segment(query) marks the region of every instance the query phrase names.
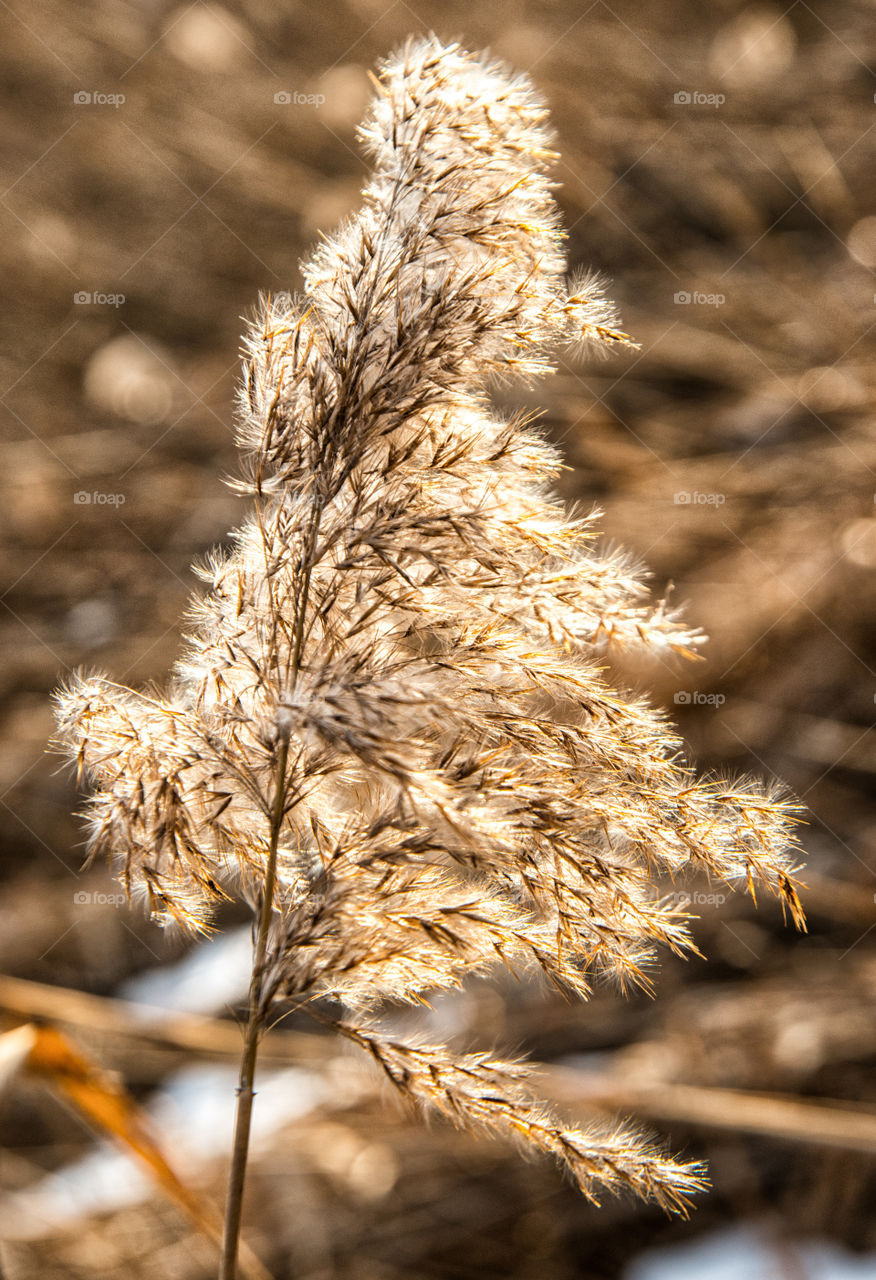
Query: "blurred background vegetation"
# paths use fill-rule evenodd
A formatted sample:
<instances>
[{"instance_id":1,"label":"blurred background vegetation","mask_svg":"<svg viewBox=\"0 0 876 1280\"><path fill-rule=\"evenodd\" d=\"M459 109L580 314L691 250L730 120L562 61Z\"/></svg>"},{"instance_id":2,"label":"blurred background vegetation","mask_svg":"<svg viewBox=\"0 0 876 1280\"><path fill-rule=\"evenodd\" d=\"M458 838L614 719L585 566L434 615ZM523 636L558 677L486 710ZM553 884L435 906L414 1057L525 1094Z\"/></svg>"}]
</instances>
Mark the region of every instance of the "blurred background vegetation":
<instances>
[{"instance_id":1,"label":"blurred background vegetation","mask_svg":"<svg viewBox=\"0 0 876 1280\"><path fill-rule=\"evenodd\" d=\"M564 497L603 510L602 530L652 567L657 594L667 590L712 637L705 662L620 673L676 716L703 769L777 776L805 803L809 934L795 935L772 906L699 885L696 938L707 959L661 964L654 1001L603 988L587 1007L568 1004L536 987L481 982L421 1015L465 1045L492 1045L575 1066L582 1082L575 1107L640 1112L674 1149L709 1159L714 1188L684 1224L632 1203L590 1207L550 1168L404 1115L330 1046L322 1068L279 1075L253 1171L247 1214L252 1242L280 1278L640 1277L643 1251L714 1238L739 1251L719 1230L759 1231L762 1260L727 1276L843 1277L804 1247L817 1238L842 1251L875 1254L876 828L872 803L876 685L876 432L874 428L876 37L872 4L847 0L769 4L644 0L634 6L552 0L172 3L165 0L12 0L4 7L2 137L0 530L0 972L101 996L141 996L219 1015L240 993L218 950L203 970L176 969L189 947L118 903L106 868L83 869L75 784L44 751L52 726L48 694L71 667L99 667L134 685L164 678L175 657L195 561L240 521L244 506L221 481L235 469L232 414L242 322L260 291L296 290L299 258L354 207L366 172L354 135L369 94L366 70L406 36L431 29L527 69L550 105L562 157L556 173L573 268L603 271L640 352L561 373L535 390L501 389L500 402L543 408L543 427L565 450ZM131 1183L52 1095L17 1081L3 1100L0 1231L9 1277L211 1276L216 1253L148 1183ZM220 1198L232 1071L221 1051L186 1076L186 1054L98 1029L81 1017L75 1038L155 1110L169 1150L208 1197ZM777 1135L779 1109L753 1122L720 1089L782 1095L792 1136ZM827 1141L804 1104L826 1099L860 1117ZM28 1014L9 999L6 1026Z\"/></svg>"}]
</instances>

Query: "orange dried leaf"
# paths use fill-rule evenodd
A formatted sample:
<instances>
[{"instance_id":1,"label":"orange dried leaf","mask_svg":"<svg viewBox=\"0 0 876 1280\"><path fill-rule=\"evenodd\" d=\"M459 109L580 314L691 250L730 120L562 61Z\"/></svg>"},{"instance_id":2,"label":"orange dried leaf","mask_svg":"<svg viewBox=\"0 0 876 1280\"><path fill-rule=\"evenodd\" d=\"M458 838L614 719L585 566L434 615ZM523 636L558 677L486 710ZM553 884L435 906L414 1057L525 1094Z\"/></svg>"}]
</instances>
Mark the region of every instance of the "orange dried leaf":
<instances>
[{"instance_id":1,"label":"orange dried leaf","mask_svg":"<svg viewBox=\"0 0 876 1280\"><path fill-rule=\"evenodd\" d=\"M221 1222L213 1206L183 1182L173 1169L152 1133L149 1118L130 1095L116 1075L105 1069L55 1027L29 1024L0 1037L0 1061L4 1044L17 1035L22 1047L29 1046L21 1055L24 1069L67 1099L85 1119L110 1136L145 1165L164 1194L180 1208L192 1224L213 1240L221 1239ZM270 1274L250 1251L241 1249L241 1270L252 1280L270 1280Z\"/></svg>"}]
</instances>

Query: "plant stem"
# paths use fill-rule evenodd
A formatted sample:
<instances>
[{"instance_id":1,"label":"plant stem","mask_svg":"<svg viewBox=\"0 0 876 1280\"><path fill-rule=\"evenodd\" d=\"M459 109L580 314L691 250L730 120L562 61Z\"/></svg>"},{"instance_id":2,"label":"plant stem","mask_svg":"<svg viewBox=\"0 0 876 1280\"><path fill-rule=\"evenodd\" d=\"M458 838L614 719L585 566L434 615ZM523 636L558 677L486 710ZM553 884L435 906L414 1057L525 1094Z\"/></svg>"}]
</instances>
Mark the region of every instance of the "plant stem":
<instances>
[{"instance_id":1,"label":"plant stem","mask_svg":"<svg viewBox=\"0 0 876 1280\"><path fill-rule=\"evenodd\" d=\"M243 1197L248 1155L254 1094L253 1088L259 1043L264 1027L263 988L264 966L273 907L279 838L286 806L289 739L286 731L280 742L271 819L270 844L253 963L249 996L249 1013L240 1068L234 1136L226 1204L226 1212L219 1280L236 1280ZM313 549L318 535L324 503L318 494L312 507L302 560L304 577L295 619L289 690L294 693L300 669L311 577Z\"/></svg>"},{"instance_id":2,"label":"plant stem","mask_svg":"<svg viewBox=\"0 0 876 1280\"><path fill-rule=\"evenodd\" d=\"M239 1077L234 1138L226 1204L226 1212L219 1280L236 1280L238 1251L245 1179L248 1155L254 1094L254 1082L259 1043L264 1024L264 1011L262 1007L262 987L276 881L277 854L286 798L286 771L288 756L288 737L284 737L279 746L275 791L271 817L270 846L254 953L249 995L249 1012Z\"/></svg>"}]
</instances>

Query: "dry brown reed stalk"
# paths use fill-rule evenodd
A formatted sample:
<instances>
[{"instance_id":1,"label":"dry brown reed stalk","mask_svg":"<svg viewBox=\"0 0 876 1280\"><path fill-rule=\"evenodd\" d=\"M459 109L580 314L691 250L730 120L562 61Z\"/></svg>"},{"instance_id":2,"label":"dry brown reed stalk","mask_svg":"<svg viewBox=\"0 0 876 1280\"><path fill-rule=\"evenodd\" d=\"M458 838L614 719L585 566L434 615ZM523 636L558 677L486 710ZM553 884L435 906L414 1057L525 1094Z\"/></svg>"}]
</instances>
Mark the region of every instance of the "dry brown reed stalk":
<instances>
[{"instance_id":1,"label":"dry brown reed stalk","mask_svg":"<svg viewBox=\"0 0 876 1280\"><path fill-rule=\"evenodd\" d=\"M640 577L622 556L597 551L590 519L570 518L549 488L560 458L527 420L502 421L487 398L491 379L548 373L551 351L566 342L601 349L628 343L596 281L567 288L562 238L547 172L552 156L544 109L525 77L431 37L411 43L387 62L362 136L375 164L360 211L305 264L306 302L269 298L248 334L239 431L255 513L202 572L210 590L193 607L187 648L168 693L139 693L96 675L79 675L58 697L59 741L91 783L91 850L116 857L124 884L161 920L205 932L217 900L242 895L256 915L248 1023L241 1075L222 1276L234 1276L258 1044L274 1001L331 997L353 1011L334 1025L371 1055L402 1094L470 1129L500 1133L558 1157L588 1196L624 1187L677 1211L702 1183L699 1168L657 1156L635 1132L568 1130L527 1094L525 1066L392 1040L367 1014L383 1000L412 1002L496 963L541 971L560 988L586 996L595 971L643 984L656 943L683 952L691 947L685 915L655 891L656 878L692 869L774 891L801 921L789 850L793 808L761 786L695 779L663 714L608 684L600 661L607 648L632 645L661 654L692 651L701 637L648 599Z\"/></svg>"}]
</instances>

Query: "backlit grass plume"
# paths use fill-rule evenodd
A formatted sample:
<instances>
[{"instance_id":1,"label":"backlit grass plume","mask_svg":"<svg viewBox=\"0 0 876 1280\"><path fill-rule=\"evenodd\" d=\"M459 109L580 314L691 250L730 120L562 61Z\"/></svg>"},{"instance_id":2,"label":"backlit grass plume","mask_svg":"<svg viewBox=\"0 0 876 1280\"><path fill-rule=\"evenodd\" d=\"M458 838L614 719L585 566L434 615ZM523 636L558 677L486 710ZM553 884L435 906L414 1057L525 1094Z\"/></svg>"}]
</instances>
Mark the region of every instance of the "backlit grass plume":
<instances>
[{"instance_id":1,"label":"backlit grass plume","mask_svg":"<svg viewBox=\"0 0 876 1280\"><path fill-rule=\"evenodd\" d=\"M239 436L254 510L228 554L217 554L202 572L209 589L193 606L186 648L167 694L138 693L99 676L79 676L58 696L59 740L95 788L90 805L92 849L115 857L124 883L159 919L203 932L219 898L243 895L257 916L249 1022L242 1074L224 1275L233 1275L257 1043L273 1001L334 997L355 1012L337 1028L373 1056L402 1093L467 1127L511 1136L560 1158L587 1194L626 1187L676 1209L699 1183L696 1169L660 1158L633 1134L566 1130L526 1093L523 1066L393 1041L370 1018L380 999L412 1001L496 963L542 971L557 985L585 996L596 970L641 982L655 946L689 947L684 917L660 900L653 881L692 868L774 891L799 915L787 851L790 810L762 789L696 781L661 713L608 685L599 662L607 645L687 652L699 639L648 598L624 558L599 554L589 520L570 519L549 487L559 456L525 420L503 421L487 397L491 378L545 374L560 344L621 345L628 342L596 283L569 289L548 168L552 156L544 109L526 78L433 38L410 44L387 62L362 137L375 166L360 209L304 266L305 302L267 301L247 337Z\"/></svg>"}]
</instances>

